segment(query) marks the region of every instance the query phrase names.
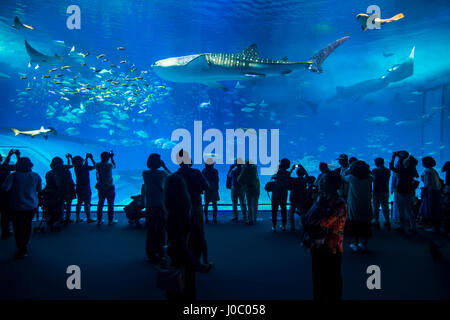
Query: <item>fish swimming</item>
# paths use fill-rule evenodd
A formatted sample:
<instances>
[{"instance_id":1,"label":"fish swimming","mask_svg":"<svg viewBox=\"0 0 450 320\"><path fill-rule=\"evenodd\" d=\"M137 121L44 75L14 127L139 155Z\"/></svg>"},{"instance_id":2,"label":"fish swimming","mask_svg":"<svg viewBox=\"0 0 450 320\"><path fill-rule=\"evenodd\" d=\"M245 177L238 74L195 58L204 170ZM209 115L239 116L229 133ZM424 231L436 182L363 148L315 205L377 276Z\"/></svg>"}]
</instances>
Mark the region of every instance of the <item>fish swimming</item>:
<instances>
[{"instance_id":1,"label":"fish swimming","mask_svg":"<svg viewBox=\"0 0 450 320\"><path fill-rule=\"evenodd\" d=\"M32 26L21 23L21 22L17 16L14 19L14 25L13 23L12 27L19 30L26 30L24 29L34 30L34 28Z\"/></svg>"},{"instance_id":2,"label":"fish swimming","mask_svg":"<svg viewBox=\"0 0 450 320\"><path fill-rule=\"evenodd\" d=\"M378 17L374 17L373 22L374 24L378 23L381 25L395 21L399 20L405 17L403 13L400 13L388 19L382 19ZM358 14L356 17L357 19L360 23L363 31L366 31L368 28L367 24L368 20L371 17L367 14Z\"/></svg>"},{"instance_id":3,"label":"fish swimming","mask_svg":"<svg viewBox=\"0 0 450 320\"><path fill-rule=\"evenodd\" d=\"M400 81L405 79L413 75L414 71L414 62L415 48L414 46L406 60L406 61L400 64L397 64L388 69L388 73L382 77L382 78L390 83Z\"/></svg>"},{"instance_id":4,"label":"fish swimming","mask_svg":"<svg viewBox=\"0 0 450 320\"><path fill-rule=\"evenodd\" d=\"M25 44L26 50L30 58L30 62L41 63L48 63L61 62L63 58L62 54L59 56L56 54L53 56L46 55L41 53L35 49L29 44L27 40L25 40Z\"/></svg>"},{"instance_id":5,"label":"fish swimming","mask_svg":"<svg viewBox=\"0 0 450 320\"><path fill-rule=\"evenodd\" d=\"M242 80L254 78L264 78L272 76L286 75L306 69L318 73L322 73L322 64L329 55L339 46L349 38L348 36L337 40L327 46L305 62L289 62L287 58L279 60L273 60L261 58L258 53L257 46L253 44L241 52L233 54L221 53L207 53L176 57L159 60L151 65L156 74L163 79L174 82L187 83L201 83L215 88L219 88L223 90L229 90L217 81L236 80Z\"/></svg>"},{"instance_id":6,"label":"fish swimming","mask_svg":"<svg viewBox=\"0 0 450 320\"><path fill-rule=\"evenodd\" d=\"M49 129L45 129L42 125L41 128L39 130L21 131L17 129L13 128L10 129L14 132L15 136L19 135L23 135L30 136L33 138L40 135L44 136L45 141L46 140L48 139L48 135L52 133L56 136L57 132L54 128L50 127L47 128Z\"/></svg>"}]
</instances>

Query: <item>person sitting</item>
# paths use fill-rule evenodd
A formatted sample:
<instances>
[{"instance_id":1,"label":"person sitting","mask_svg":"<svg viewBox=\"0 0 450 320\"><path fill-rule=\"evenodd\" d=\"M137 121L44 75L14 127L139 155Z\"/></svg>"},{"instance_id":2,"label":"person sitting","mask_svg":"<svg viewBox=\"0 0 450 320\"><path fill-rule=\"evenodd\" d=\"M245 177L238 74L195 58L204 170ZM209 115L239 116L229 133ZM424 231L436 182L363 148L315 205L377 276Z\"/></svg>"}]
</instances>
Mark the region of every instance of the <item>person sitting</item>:
<instances>
[{"instance_id":1,"label":"person sitting","mask_svg":"<svg viewBox=\"0 0 450 320\"><path fill-rule=\"evenodd\" d=\"M104 203L106 198L108 208L108 225L113 225L117 223L117 220L114 219L114 209L115 191L115 187L113 182L112 171L116 166L114 159L114 155L113 151L109 152L101 152L101 162L95 165L97 172L97 182L96 187L98 191L97 219L97 224L99 225L103 224L102 216Z\"/></svg>"},{"instance_id":2,"label":"person sitting","mask_svg":"<svg viewBox=\"0 0 450 320\"><path fill-rule=\"evenodd\" d=\"M271 201L272 205L272 230L275 232L277 229L277 220L278 208L281 207L281 212L282 222L281 229L282 231L286 230L287 214L287 204L288 192L290 177L290 173L288 170L290 166L290 161L285 158L280 161L279 169L276 174L272 176L272 181L274 182L274 186L272 192L272 197Z\"/></svg>"},{"instance_id":3,"label":"person sitting","mask_svg":"<svg viewBox=\"0 0 450 320\"><path fill-rule=\"evenodd\" d=\"M230 166L229 170L227 174L227 179L231 180L231 195L233 215L232 221L238 223L238 214L237 207L239 202L242 214L243 221L245 222L247 219L247 212L245 195L242 189L237 180L242 170L242 167L244 163L243 159L237 158L234 164Z\"/></svg>"},{"instance_id":4,"label":"person sitting","mask_svg":"<svg viewBox=\"0 0 450 320\"><path fill-rule=\"evenodd\" d=\"M208 207L211 202L213 209L213 223L217 223L217 218L218 208L217 203L220 199L219 194L219 175L217 169L214 168L214 161L211 157L205 160L205 167L202 171L203 176L205 177L207 181L209 186L204 194L204 211L205 223L209 223L208 214Z\"/></svg>"},{"instance_id":5,"label":"person sitting","mask_svg":"<svg viewBox=\"0 0 450 320\"><path fill-rule=\"evenodd\" d=\"M10 200L10 193L4 191L1 187L0 189L0 215L1 235L1 239L4 240L13 235L10 227L11 223ZM0 187L3 183L11 172L16 170L16 165L10 165L10 160L12 155L16 155L16 163L20 156L20 151L18 150L11 149L3 162L2 156L0 153Z\"/></svg>"},{"instance_id":6,"label":"person sitting","mask_svg":"<svg viewBox=\"0 0 450 320\"><path fill-rule=\"evenodd\" d=\"M81 208L84 203L84 209L87 219L87 223L91 223L97 221L91 218L91 198L92 194L90 184L90 171L95 170L95 162L91 153L87 153L85 159L80 156L71 157L73 155L68 154L69 158L72 162L74 168L76 179L76 193L77 197L76 212L76 223L82 222L82 219L80 218ZM89 158L91 160L93 165L91 167L88 163Z\"/></svg>"},{"instance_id":7,"label":"person sitting","mask_svg":"<svg viewBox=\"0 0 450 320\"><path fill-rule=\"evenodd\" d=\"M257 171L257 167L251 160L247 160L237 180L243 191L244 192L247 204L248 222L249 225L254 225L257 220L258 204L260 193L260 182Z\"/></svg>"},{"instance_id":8,"label":"person sitting","mask_svg":"<svg viewBox=\"0 0 450 320\"><path fill-rule=\"evenodd\" d=\"M144 183L143 192L144 206L146 210L146 224L147 228L146 245L146 253L150 262L156 263L160 261L163 256L163 250L166 240L166 219L163 207L163 190L166 179L170 172L161 159L159 154L153 153L148 157L147 166L150 169L143 172L143 177Z\"/></svg>"},{"instance_id":9,"label":"person sitting","mask_svg":"<svg viewBox=\"0 0 450 320\"><path fill-rule=\"evenodd\" d=\"M291 172L296 168L297 178L291 177L289 182L290 198L289 219L290 221L291 231L295 231L295 227L294 218L295 212L298 210L301 216L306 213L306 205L308 200L307 187L306 177L308 177L306 170L300 165L296 165L292 167Z\"/></svg>"},{"instance_id":10,"label":"person sitting","mask_svg":"<svg viewBox=\"0 0 450 320\"><path fill-rule=\"evenodd\" d=\"M363 161L358 160L352 164L347 174L342 177L344 181L348 183L349 186L347 202L348 210L348 220L351 233L354 239L353 243L350 244L350 247L354 252L367 250L368 241L371 235L371 224L373 211L371 206L372 194L372 178L370 175L370 168L368 164Z\"/></svg>"},{"instance_id":11,"label":"person sitting","mask_svg":"<svg viewBox=\"0 0 450 320\"><path fill-rule=\"evenodd\" d=\"M39 199L38 194L42 189L42 181L40 177L37 173L32 172L33 163L26 156L18 159L16 166L16 171L7 177L2 186L3 190L7 192L11 192L10 207L12 214L12 218L15 240L17 248L16 258L22 258L28 256L28 243L30 238L32 227L32 220L38 208Z\"/></svg>"},{"instance_id":12,"label":"person sitting","mask_svg":"<svg viewBox=\"0 0 450 320\"><path fill-rule=\"evenodd\" d=\"M190 215L192 208L191 198L188 192L186 184L183 178L177 174L172 174L166 178L163 194L163 207L167 215L167 234L168 244L167 253L170 259L170 267L184 270L182 289L180 293L166 291L166 297L168 300L183 301L192 301L196 299L195 271L206 273L211 269L211 265L201 263L198 256L193 251L188 244L188 239L192 232L192 227Z\"/></svg>"},{"instance_id":13,"label":"person sitting","mask_svg":"<svg viewBox=\"0 0 450 320\"><path fill-rule=\"evenodd\" d=\"M431 228L426 229L426 231L432 231L439 232L440 230L443 218L441 210L441 183L439 175L434 168L436 165L436 161L431 157L430 156L422 158L422 164L425 169L423 174L421 178L424 184L422 191L422 201L420 209L420 213L422 217L431 223Z\"/></svg>"},{"instance_id":14,"label":"person sitting","mask_svg":"<svg viewBox=\"0 0 450 320\"><path fill-rule=\"evenodd\" d=\"M385 167L383 158L376 158L375 161L376 168L372 169L373 187L373 213L374 219L373 224L376 228L380 228L379 220L380 206L381 205L382 210L385 221L384 226L389 229L391 228L389 213L389 182L391 174L390 170Z\"/></svg>"}]
</instances>

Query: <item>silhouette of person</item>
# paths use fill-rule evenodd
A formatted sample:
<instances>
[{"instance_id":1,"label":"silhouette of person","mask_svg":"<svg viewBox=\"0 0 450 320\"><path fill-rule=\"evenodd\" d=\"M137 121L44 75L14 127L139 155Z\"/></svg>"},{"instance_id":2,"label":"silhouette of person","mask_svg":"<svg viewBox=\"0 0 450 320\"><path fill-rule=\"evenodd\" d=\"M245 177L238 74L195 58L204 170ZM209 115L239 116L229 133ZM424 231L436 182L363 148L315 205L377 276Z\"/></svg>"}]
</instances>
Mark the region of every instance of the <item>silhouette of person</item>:
<instances>
[{"instance_id":1,"label":"silhouette of person","mask_svg":"<svg viewBox=\"0 0 450 320\"><path fill-rule=\"evenodd\" d=\"M286 230L287 214L287 206L288 192L290 177L290 173L288 170L290 166L290 161L285 158L280 161L280 164L278 170L276 174L272 176L271 180L274 181L274 185L272 193L272 197L271 201L272 205L272 230L275 231L277 230L277 220L278 208L281 207L281 212L282 222L281 229L282 231Z\"/></svg>"},{"instance_id":2,"label":"silhouette of person","mask_svg":"<svg viewBox=\"0 0 450 320\"><path fill-rule=\"evenodd\" d=\"M218 208L217 203L220 199L219 194L219 175L217 169L214 168L214 161L211 157L205 160L205 167L202 171L203 176L205 177L208 183L209 187L205 192L204 197L204 209L205 223L209 223L208 216L208 207L211 202L213 209L213 223L217 223L217 218Z\"/></svg>"},{"instance_id":3,"label":"silhouette of person","mask_svg":"<svg viewBox=\"0 0 450 320\"><path fill-rule=\"evenodd\" d=\"M308 244L308 247L311 251L312 263L313 295L315 300L330 301L341 300L342 296L342 277L341 272L344 231L347 214L347 208L345 203L340 197L337 192L340 187L342 180L338 172L334 171L325 174L321 182L319 199L314 204L302 220L303 225L309 230L315 230L311 235L311 239Z\"/></svg>"},{"instance_id":4,"label":"silhouette of person","mask_svg":"<svg viewBox=\"0 0 450 320\"><path fill-rule=\"evenodd\" d=\"M371 173L373 178L373 197L372 201L373 205L373 214L374 218L373 225L379 229L380 227L379 219L380 207L381 206L383 214L385 220L384 227L390 229L391 225L390 223L389 200L389 184L391 173L389 169L385 167L383 158L376 158L375 161L376 168L373 169Z\"/></svg>"},{"instance_id":5,"label":"silhouette of person","mask_svg":"<svg viewBox=\"0 0 450 320\"><path fill-rule=\"evenodd\" d=\"M350 165L348 157L349 156L345 154L341 154L337 159L339 163L340 167L335 170L337 172L342 176L346 175ZM341 186L341 187L338 193L344 201L345 202L347 201L348 189L349 188L348 183L346 183L343 179ZM354 161L355 158L351 160Z\"/></svg>"},{"instance_id":6,"label":"silhouette of person","mask_svg":"<svg viewBox=\"0 0 450 320\"><path fill-rule=\"evenodd\" d=\"M7 192L0 188L0 215L1 235L1 239L4 240L13 235L10 228L11 223L10 200L10 192ZM11 149L3 162L2 161L3 159L0 153L0 187L11 172L16 170L16 165L10 165L10 160L12 155L16 155L17 161L20 157L20 151L18 150Z\"/></svg>"},{"instance_id":7,"label":"silhouette of person","mask_svg":"<svg viewBox=\"0 0 450 320\"><path fill-rule=\"evenodd\" d=\"M315 182L315 186L317 187L319 194L320 192L320 186L323 185L321 180L325 178L325 176L330 170L327 163L322 162L320 163L319 164L319 171L320 173L317 178ZM340 175L340 171L335 171L338 172Z\"/></svg>"},{"instance_id":8,"label":"silhouette of person","mask_svg":"<svg viewBox=\"0 0 450 320\"><path fill-rule=\"evenodd\" d=\"M71 174L69 170L70 166L69 165L65 166L62 159L59 157L54 157L51 162L50 166L51 170L47 172L46 177L46 185L45 190L50 192L55 195L54 201L56 205L58 219L62 219L62 214L65 212L64 222L67 224L73 222L70 218L72 200L75 198L75 185L72 179Z\"/></svg>"},{"instance_id":9,"label":"silhouette of person","mask_svg":"<svg viewBox=\"0 0 450 320\"><path fill-rule=\"evenodd\" d=\"M42 187L42 181L40 177L37 173L32 172L33 165L29 158L23 157L18 159L16 166L16 171L7 177L2 186L4 191L11 192L10 207L12 214L12 218L15 240L17 248L16 258L22 258L28 256L28 251L27 246L30 238L32 226L32 220L37 210L39 201L38 196L38 192L40 192Z\"/></svg>"},{"instance_id":10,"label":"silhouette of person","mask_svg":"<svg viewBox=\"0 0 450 320\"><path fill-rule=\"evenodd\" d=\"M251 160L247 160L240 174L237 179L237 181L241 187L243 192L244 192L248 208L247 207L248 219L248 224L251 225L255 224L257 220L258 204L260 193L260 182L257 171L257 167Z\"/></svg>"},{"instance_id":11,"label":"silhouette of person","mask_svg":"<svg viewBox=\"0 0 450 320\"><path fill-rule=\"evenodd\" d=\"M297 209L302 217L306 212L306 205L308 200L307 187L307 182L305 178L309 176L303 166L299 165L294 165L291 170L291 174L294 169L298 169L296 171L297 177L291 177L289 183L290 196L289 201L290 201L289 216L291 231L295 231L295 214Z\"/></svg>"},{"instance_id":12,"label":"silhouette of person","mask_svg":"<svg viewBox=\"0 0 450 320\"><path fill-rule=\"evenodd\" d=\"M348 210L348 221L351 233L354 239L353 243L350 244L350 247L354 252L367 250L368 241L371 235L371 224L373 212L372 205L372 178L370 175L370 168L368 164L363 161L357 161L353 162L346 174L341 178L349 185L347 202Z\"/></svg>"},{"instance_id":13,"label":"silhouette of person","mask_svg":"<svg viewBox=\"0 0 450 320\"><path fill-rule=\"evenodd\" d=\"M91 153L87 153L85 159L80 156L71 157L73 155L68 154L69 159L71 160L73 165L76 178L76 193L77 197L76 212L76 223L82 222L82 219L80 218L81 208L84 203L84 209L87 219L87 223L91 223L97 221L91 218L91 198L92 194L90 184L90 171L95 170L95 162ZM91 160L93 165L91 167L88 163L89 158Z\"/></svg>"},{"instance_id":14,"label":"silhouette of person","mask_svg":"<svg viewBox=\"0 0 450 320\"><path fill-rule=\"evenodd\" d=\"M433 157L429 156L422 158L422 164L425 169L421 178L424 184L422 191L422 201L420 209L421 216L430 222L432 228L427 228L426 231L434 231L439 232L440 230L443 218L441 210L441 180L438 173L434 168L436 166L436 162Z\"/></svg>"},{"instance_id":15,"label":"silhouette of person","mask_svg":"<svg viewBox=\"0 0 450 320\"><path fill-rule=\"evenodd\" d=\"M166 220L165 213L163 209L163 190L165 181L170 172L161 159L159 154L153 153L148 157L147 166L150 169L143 172L144 187L143 191L144 197L144 206L146 209L146 224L147 228L146 245L146 253L150 262L155 263L159 262L163 257L163 250L166 240ZM164 170L160 170L161 166Z\"/></svg>"},{"instance_id":16,"label":"silhouette of person","mask_svg":"<svg viewBox=\"0 0 450 320\"><path fill-rule=\"evenodd\" d=\"M417 234L416 225L416 219L413 208L413 202L416 189L414 179L419 177L416 168L418 161L411 155L404 158L405 155L400 152L394 152L389 166L390 170L397 174L397 180L395 188L395 202L398 208L400 221L400 227L395 229L397 231L404 234L406 225L406 219L409 219L410 227L408 231L414 234ZM395 165L395 161L398 156L399 160L396 167Z\"/></svg>"},{"instance_id":17,"label":"silhouette of person","mask_svg":"<svg viewBox=\"0 0 450 320\"><path fill-rule=\"evenodd\" d=\"M229 170L227 174L227 179L231 179L231 195L233 215L232 222L238 222L238 213L237 208L239 200L242 216L244 223L247 219L247 212L245 195L237 179L241 173L244 162L242 158L237 158L234 164L230 166Z\"/></svg>"},{"instance_id":18,"label":"silhouette of person","mask_svg":"<svg viewBox=\"0 0 450 320\"><path fill-rule=\"evenodd\" d=\"M191 235L189 241L189 246L197 258L203 257L203 262L208 265L208 257L207 242L205 236L201 194L208 189L208 183L200 171L192 168L192 162L189 153L181 149L177 157L177 162L180 166L176 173L182 177L186 183L187 188L192 202L191 219Z\"/></svg>"},{"instance_id":19,"label":"silhouette of person","mask_svg":"<svg viewBox=\"0 0 450 320\"><path fill-rule=\"evenodd\" d=\"M192 227L190 214L192 211L192 206L191 197L189 193L184 179L179 174L172 174L166 178L163 194L163 203L164 209L167 214L167 230L168 246L167 253L170 259L170 267L184 270L183 285L183 289L181 293L173 292L166 292L166 297L169 300L184 301L192 301L196 299L195 271L207 272L211 269L211 265L202 264L198 256L189 245L188 239L192 233Z\"/></svg>"},{"instance_id":20,"label":"silhouette of person","mask_svg":"<svg viewBox=\"0 0 450 320\"><path fill-rule=\"evenodd\" d=\"M108 209L108 225L112 225L117 223L117 220L114 220L114 209L115 191L115 187L113 183L112 171L116 166L114 159L114 155L113 151L109 152L101 152L101 163L96 163L95 167L97 171L97 182L96 187L98 191L97 219L97 224L102 226L103 222L102 217L103 212L103 208L105 200L107 201Z\"/></svg>"}]
</instances>

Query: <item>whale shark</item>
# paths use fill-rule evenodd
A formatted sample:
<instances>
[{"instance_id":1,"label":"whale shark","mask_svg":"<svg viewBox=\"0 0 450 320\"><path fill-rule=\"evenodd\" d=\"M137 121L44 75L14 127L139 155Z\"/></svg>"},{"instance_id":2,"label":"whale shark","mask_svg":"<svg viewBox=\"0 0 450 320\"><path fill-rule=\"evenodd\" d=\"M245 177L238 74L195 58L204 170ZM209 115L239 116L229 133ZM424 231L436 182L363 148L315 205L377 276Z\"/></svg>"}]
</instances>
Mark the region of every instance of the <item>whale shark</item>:
<instances>
[{"instance_id":1,"label":"whale shark","mask_svg":"<svg viewBox=\"0 0 450 320\"><path fill-rule=\"evenodd\" d=\"M273 60L260 57L256 44L253 44L244 50L238 53L205 53L169 58L158 61L152 64L152 68L157 75L165 80L182 83L201 83L216 88L228 91L227 87L219 82L229 80L238 81L255 78L263 78L282 75L288 75L305 69L318 73L322 73L322 65L326 58L338 47L349 38L348 36L339 39L330 44L311 57L309 60L302 62L289 62L287 57L280 60Z\"/></svg>"},{"instance_id":2,"label":"whale shark","mask_svg":"<svg viewBox=\"0 0 450 320\"><path fill-rule=\"evenodd\" d=\"M45 141L46 140L48 139L48 135L52 133L56 136L57 132L54 128L50 127L47 128L49 129L45 129L42 125L41 128L39 130L21 131L12 127L11 129L14 133L15 136L20 135L24 135L29 136L33 138L36 136L40 136L40 135L44 136Z\"/></svg>"}]
</instances>

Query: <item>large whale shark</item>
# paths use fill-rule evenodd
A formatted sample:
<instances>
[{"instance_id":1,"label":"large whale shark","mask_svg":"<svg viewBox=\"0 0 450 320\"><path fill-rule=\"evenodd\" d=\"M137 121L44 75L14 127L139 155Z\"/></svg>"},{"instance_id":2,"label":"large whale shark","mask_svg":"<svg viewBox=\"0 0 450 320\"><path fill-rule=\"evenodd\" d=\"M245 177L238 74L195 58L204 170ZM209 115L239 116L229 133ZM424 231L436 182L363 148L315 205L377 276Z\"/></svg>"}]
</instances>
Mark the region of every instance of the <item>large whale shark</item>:
<instances>
[{"instance_id":1,"label":"large whale shark","mask_svg":"<svg viewBox=\"0 0 450 320\"><path fill-rule=\"evenodd\" d=\"M242 80L252 78L263 78L273 76L286 75L306 69L318 73L322 73L322 64L327 57L339 46L349 38L348 36L337 40L325 47L307 61L303 62L289 62L287 57L280 60L273 60L262 58L258 54L257 46L253 44L241 52L232 54L228 53L205 53L169 58L157 61L151 66L157 75L166 80L174 82L189 83L201 83L213 87L228 90L223 84L218 83L218 81L235 80Z\"/></svg>"}]
</instances>

